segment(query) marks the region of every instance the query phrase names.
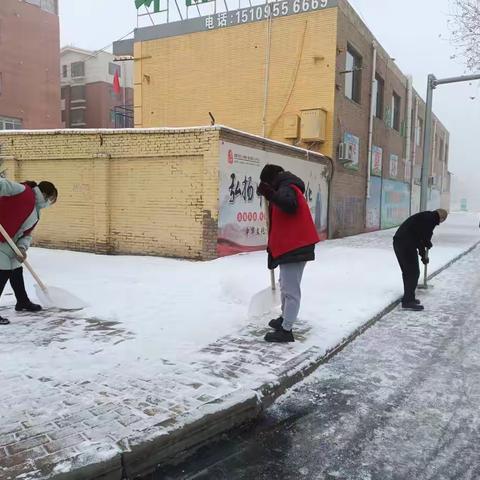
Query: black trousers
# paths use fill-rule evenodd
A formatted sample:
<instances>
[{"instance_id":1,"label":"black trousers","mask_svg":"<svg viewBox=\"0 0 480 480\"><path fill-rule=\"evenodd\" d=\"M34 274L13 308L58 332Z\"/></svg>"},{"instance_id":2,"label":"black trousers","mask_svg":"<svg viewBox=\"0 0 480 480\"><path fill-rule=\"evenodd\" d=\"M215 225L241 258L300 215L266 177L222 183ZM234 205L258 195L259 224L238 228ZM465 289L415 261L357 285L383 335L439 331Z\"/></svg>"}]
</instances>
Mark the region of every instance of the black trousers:
<instances>
[{"instance_id":1,"label":"black trousers","mask_svg":"<svg viewBox=\"0 0 480 480\"><path fill-rule=\"evenodd\" d=\"M23 275L23 266L13 270L0 270L0 297L3 292L4 288L6 284L9 280L16 297L17 303L23 303L29 300L25 287Z\"/></svg>"},{"instance_id":2,"label":"black trousers","mask_svg":"<svg viewBox=\"0 0 480 480\"><path fill-rule=\"evenodd\" d=\"M404 294L403 301L404 303L413 302L415 299L415 292L418 284L418 280L420 275L420 271L418 253L416 246L411 241L399 239L394 239L393 245L396 256L402 272L404 288Z\"/></svg>"}]
</instances>

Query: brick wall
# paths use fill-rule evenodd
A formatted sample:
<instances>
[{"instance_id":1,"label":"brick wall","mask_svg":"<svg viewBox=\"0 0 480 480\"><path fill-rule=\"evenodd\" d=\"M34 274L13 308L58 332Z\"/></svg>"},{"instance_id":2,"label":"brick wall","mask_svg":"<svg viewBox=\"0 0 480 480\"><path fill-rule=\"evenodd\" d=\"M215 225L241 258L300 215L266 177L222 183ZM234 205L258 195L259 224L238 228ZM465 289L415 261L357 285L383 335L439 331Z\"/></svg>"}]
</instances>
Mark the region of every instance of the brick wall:
<instances>
[{"instance_id":1,"label":"brick wall","mask_svg":"<svg viewBox=\"0 0 480 480\"><path fill-rule=\"evenodd\" d=\"M218 216L218 157L219 129L190 129L186 130L146 131L58 131L0 134L1 155L9 178L17 180L49 180L55 183L59 191L59 202L53 207L45 211L35 234L36 245L41 246L106 253L145 254L203 259L216 257L216 220Z\"/></svg>"},{"instance_id":2,"label":"brick wall","mask_svg":"<svg viewBox=\"0 0 480 480\"><path fill-rule=\"evenodd\" d=\"M311 162L317 162L329 166L328 160L324 156L223 127L199 127L187 129L67 130L19 132L0 132L0 172L6 171L7 177L16 180L51 180L59 189L59 201L52 207L42 212L42 219L35 231L35 245L40 246L101 253L155 255L207 260L217 257L219 194L220 145L222 141L255 149L259 152L273 152L305 163L307 153Z\"/></svg>"},{"instance_id":3,"label":"brick wall","mask_svg":"<svg viewBox=\"0 0 480 480\"><path fill-rule=\"evenodd\" d=\"M134 47L135 65L135 127L179 127L203 124L209 120L208 112L212 112L217 123L262 136L265 83L268 21L260 22L136 43ZM332 155L333 113L337 8L330 8L325 10L276 18L272 21L265 136L288 143L283 134L283 121L287 114L299 114L302 109L323 108L327 110L327 138L325 143L315 145L315 149L328 156Z\"/></svg>"},{"instance_id":4,"label":"brick wall","mask_svg":"<svg viewBox=\"0 0 480 480\"><path fill-rule=\"evenodd\" d=\"M2 86L0 98L0 116L11 117L21 120L23 128L57 128L61 127L60 108L60 76L59 72L60 56L59 20L57 15L45 11L37 6L15 0L0 0L0 71Z\"/></svg>"},{"instance_id":5,"label":"brick wall","mask_svg":"<svg viewBox=\"0 0 480 480\"><path fill-rule=\"evenodd\" d=\"M351 133L360 139L359 163L358 170L350 170L337 160L333 188L335 212L331 220L331 229L333 236L351 235L365 231L368 164L368 142L373 60L373 41L377 44L377 66L376 71L384 81L384 101L382 118L374 118L373 133L373 145L383 148L383 177L404 180L404 151L405 139L400 132L393 129L388 125L388 110L390 106L393 90L401 97L400 124L406 120L406 111L407 95L406 78L401 72L349 4L343 0L339 3L337 28L338 36L337 44L334 146L342 141L345 133ZM360 101L356 103L345 96L345 80L347 47L353 48L362 58ZM399 159L397 176L389 176L389 166L390 154L397 155Z\"/></svg>"}]
</instances>

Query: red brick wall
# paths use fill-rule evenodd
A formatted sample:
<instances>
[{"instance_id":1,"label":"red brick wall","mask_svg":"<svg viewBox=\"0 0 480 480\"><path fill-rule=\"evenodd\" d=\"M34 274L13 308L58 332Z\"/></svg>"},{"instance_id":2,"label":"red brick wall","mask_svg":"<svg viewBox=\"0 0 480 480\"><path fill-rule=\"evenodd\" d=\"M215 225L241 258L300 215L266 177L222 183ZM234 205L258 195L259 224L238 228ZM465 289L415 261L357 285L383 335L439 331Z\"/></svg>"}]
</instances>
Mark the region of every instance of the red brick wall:
<instances>
[{"instance_id":1,"label":"red brick wall","mask_svg":"<svg viewBox=\"0 0 480 480\"><path fill-rule=\"evenodd\" d=\"M43 128L57 128L61 127L60 114L60 76L59 69L60 59L59 20L57 15L42 11L39 7L15 0L0 0L0 71L2 75L2 92L0 96L0 116L17 118L22 120L24 128L38 129Z\"/></svg>"},{"instance_id":2,"label":"red brick wall","mask_svg":"<svg viewBox=\"0 0 480 480\"><path fill-rule=\"evenodd\" d=\"M330 230L332 236L337 237L356 234L365 231L368 154L368 142L373 60L373 47L374 37L351 7L345 1L340 1L338 24L334 145L338 145L342 140L345 133L350 133L360 138L359 167L358 171L352 171L344 167L342 163L335 158L336 171L333 183L333 193ZM406 79L377 41L377 65L376 72L384 79L384 98L383 119L374 118L373 137L373 144L383 148L383 170L385 178L404 179L404 136L386 124L387 116L385 111L391 104L393 90L401 97L400 118L401 125L406 119L406 110L407 98ZM362 57L361 86L360 102L356 103L345 96L345 76L342 72L346 70L346 55L348 44ZM389 166L390 154L398 155L399 159L397 177L389 177Z\"/></svg>"},{"instance_id":3,"label":"red brick wall","mask_svg":"<svg viewBox=\"0 0 480 480\"><path fill-rule=\"evenodd\" d=\"M87 102L86 117L87 128L112 128L116 125L111 122L110 114L113 107L123 105L123 87L119 95L112 94L113 89L111 84L104 82L94 82L86 85L86 98ZM133 105L133 89L127 87L126 92L126 105Z\"/></svg>"}]
</instances>

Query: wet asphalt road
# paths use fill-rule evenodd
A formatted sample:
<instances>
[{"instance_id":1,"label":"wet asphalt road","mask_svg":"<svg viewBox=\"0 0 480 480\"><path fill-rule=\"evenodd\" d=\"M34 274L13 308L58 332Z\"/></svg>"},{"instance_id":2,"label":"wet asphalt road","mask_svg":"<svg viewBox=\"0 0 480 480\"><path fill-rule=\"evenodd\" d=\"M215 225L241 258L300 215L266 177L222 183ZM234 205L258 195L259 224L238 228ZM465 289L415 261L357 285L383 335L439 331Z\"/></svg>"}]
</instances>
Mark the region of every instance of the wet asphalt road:
<instances>
[{"instance_id":1,"label":"wet asphalt road","mask_svg":"<svg viewBox=\"0 0 480 480\"><path fill-rule=\"evenodd\" d=\"M272 480L276 479L357 480L480 480L480 250L477 249L435 279L433 289L419 294L427 309L424 313L405 312L399 309L388 315L275 405L254 425L241 432L235 432L196 454L190 461L177 467L158 471L147 480L173 479L196 480Z\"/></svg>"}]
</instances>

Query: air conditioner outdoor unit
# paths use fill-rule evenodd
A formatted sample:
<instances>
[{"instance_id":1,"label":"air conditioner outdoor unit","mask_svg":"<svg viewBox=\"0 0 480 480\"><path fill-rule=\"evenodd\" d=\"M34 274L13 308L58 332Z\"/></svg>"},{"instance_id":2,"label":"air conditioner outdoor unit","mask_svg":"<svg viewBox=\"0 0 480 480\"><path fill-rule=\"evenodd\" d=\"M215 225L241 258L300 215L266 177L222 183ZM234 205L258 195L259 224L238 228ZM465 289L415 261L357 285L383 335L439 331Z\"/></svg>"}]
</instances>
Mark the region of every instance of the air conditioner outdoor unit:
<instances>
[{"instance_id":1,"label":"air conditioner outdoor unit","mask_svg":"<svg viewBox=\"0 0 480 480\"><path fill-rule=\"evenodd\" d=\"M338 148L338 160L344 164L345 165L351 164L353 161L351 149L347 147L349 147L347 143L343 142L340 142Z\"/></svg>"}]
</instances>

